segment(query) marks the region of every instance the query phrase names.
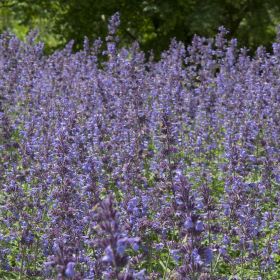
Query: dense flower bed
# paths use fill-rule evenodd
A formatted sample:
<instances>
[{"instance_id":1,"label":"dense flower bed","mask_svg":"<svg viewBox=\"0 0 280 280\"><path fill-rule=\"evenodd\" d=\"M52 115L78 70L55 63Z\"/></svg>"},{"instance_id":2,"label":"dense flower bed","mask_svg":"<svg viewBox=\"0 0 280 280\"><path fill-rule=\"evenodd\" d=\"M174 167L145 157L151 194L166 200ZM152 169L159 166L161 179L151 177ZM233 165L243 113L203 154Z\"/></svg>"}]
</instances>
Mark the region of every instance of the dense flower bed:
<instances>
[{"instance_id":1,"label":"dense flower bed","mask_svg":"<svg viewBox=\"0 0 280 280\"><path fill-rule=\"evenodd\" d=\"M83 51L73 53L71 44L49 56L43 55L43 45L34 41L35 37L31 34L24 43L7 34L0 38L0 213L0 254L1 278L42 279L249 279L280 279L279 225L280 173L280 43L273 44L273 54L268 54L261 46L254 57L250 57L244 49L238 49L236 40L226 41L226 32L222 27L214 40L194 37L192 45L186 47L174 40L159 61L147 60L136 43L127 49L118 47L118 39L115 33L120 18L116 15L111 19L108 36L105 42L98 40L91 46L86 39Z\"/></svg>"}]
</instances>

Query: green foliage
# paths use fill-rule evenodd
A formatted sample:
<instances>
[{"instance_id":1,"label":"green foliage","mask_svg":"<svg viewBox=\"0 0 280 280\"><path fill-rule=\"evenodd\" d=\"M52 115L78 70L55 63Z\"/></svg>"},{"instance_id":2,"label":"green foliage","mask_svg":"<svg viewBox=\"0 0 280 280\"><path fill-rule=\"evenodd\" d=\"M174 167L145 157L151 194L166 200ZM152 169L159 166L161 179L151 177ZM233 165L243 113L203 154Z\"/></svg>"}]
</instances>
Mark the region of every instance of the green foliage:
<instances>
[{"instance_id":1,"label":"green foliage","mask_svg":"<svg viewBox=\"0 0 280 280\"><path fill-rule=\"evenodd\" d=\"M40 30L41 37L46 43L49 50L59 47L69 40L74 39L76 49L82 48L84 36L94 39L100 36L104 37L107 31L108 18L118 10L121 14L121 26L119 32L122 44L126 44L137 39L145 51L153 49L158 56L162 51L168 47L171 38L174 37L188 44L194 34L209 36L215 35L218 27L222 25L231 30L231 35L238 38L241 46L246 46L254 49L260 44L269 47L275 35L275 28L280 20L280 2L276 0L234 0L163 0L159 1L155 0L122 0L118 1L108 0L99 1L95 0L55 0L51 1L43 0L39 1L29 0L1 0L0 5L0 30L10 29L23 38L30 28L36 28Z\"/></svg>"}]
</instances>

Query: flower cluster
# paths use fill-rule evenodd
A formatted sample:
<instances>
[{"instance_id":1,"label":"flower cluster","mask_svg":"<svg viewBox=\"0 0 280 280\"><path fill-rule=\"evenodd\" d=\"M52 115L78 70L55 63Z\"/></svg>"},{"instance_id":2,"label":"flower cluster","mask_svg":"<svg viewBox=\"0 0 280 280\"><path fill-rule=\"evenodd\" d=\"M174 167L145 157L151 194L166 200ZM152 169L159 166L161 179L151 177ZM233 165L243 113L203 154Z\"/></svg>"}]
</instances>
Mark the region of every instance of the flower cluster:
<instances>
[{"instance_id":1,"label":"flower cluster","mask_svg":"<svg viewBox=\"0 0 280 280\"><path fill-rule=\"evenodd\" d=\"M105 41L97 40L92 45L85 39L84 50L72 52L72 41L63 49L48 56L44 55L44 45L36 42L36 33L31 33L24 43L11 34L2 34L0 40L0 241L0 278L17 276L21 279L32 276L36 279L192 279L279 279L280 179L280 42L273 43L272 54L260 47L254 56L249 56L246 49L238 49L236 39L227 40L227 31L222 27L215 38L209 39L195 36L191 45L187 47L174 40L158 62L152 56L148 59L136 43L126 48L119 48L116 33L120 21L117 13L110 21L108 36Z\"/></svg>"}]
</instances>

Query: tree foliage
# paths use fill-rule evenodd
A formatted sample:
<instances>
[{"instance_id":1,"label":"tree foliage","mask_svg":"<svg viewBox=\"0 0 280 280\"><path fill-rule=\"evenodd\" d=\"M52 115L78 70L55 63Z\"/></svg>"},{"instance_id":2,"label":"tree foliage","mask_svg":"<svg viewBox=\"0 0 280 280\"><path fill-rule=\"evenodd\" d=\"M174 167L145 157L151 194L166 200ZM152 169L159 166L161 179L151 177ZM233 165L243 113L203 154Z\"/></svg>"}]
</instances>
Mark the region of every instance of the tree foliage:
<instances>
[{"instance_id":1,"label":"tree foliage","mask_svg":"<svg viewBox=\"0 0 280 280\"><path fill-rule=\"evenodd\" d=\"M74 38L76 48L80 49L85 35L90 39L105 36L108 18L118 10L121 15L121 25L119 34L124 44L137 40L145 51L152 49L158 54L168 47L171 38L175 37L185 43L189 43L194 34L205 36L213 36L221 25L225 26L231 33L232 37L237 37L241 46L246 46L254 49L260 44L269 47L275 35L275 28L280 20L280 2L276 0L206 0L202 1L198 0L116 0L55 0L51 1L43 0L4 0L1 7L2 21L1 26L2 30L8 27L21 31L36 26L42 27L48 45L61 45ZM50 34L55 38L56 44L50 41ZM7 15L10 20L7 21Z\"/></svg>"}]
</instances>

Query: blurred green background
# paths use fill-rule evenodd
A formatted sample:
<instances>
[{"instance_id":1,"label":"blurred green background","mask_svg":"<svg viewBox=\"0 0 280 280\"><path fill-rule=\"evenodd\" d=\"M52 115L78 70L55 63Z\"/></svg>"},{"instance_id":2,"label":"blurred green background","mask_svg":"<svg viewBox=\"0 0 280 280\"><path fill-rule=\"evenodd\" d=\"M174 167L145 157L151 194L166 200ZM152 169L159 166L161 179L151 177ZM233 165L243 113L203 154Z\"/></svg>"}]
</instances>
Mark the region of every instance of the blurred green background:
<instances>
[{"instance_id":1,"label":"blurred green background","mask_svg":"<svg viewBox=\"0 0 280 280\"><path fill-rule=\"evenodd\" d=\"M75 39L75 49L81 48L85 35L90 39L106 36L108 18L118 10L121 15L121 25L119 32L122 44L126 44L137 39L144 51L152 49L158 55L169 46L171 38L175 37L185 43L189 43L193 35L214 36L219 26L224 25L230 32L230 36L238 38L240 46L246 46L253 50L261 44L269 48L275 37L276 26L280 23L280 0L149 0L60 0L0 0L0 31L10 30L22 39L30 29L38 28L40 32L40 39L44 41L49 52L61 47L71 39Z\"/></svg>"}]
</instances>

